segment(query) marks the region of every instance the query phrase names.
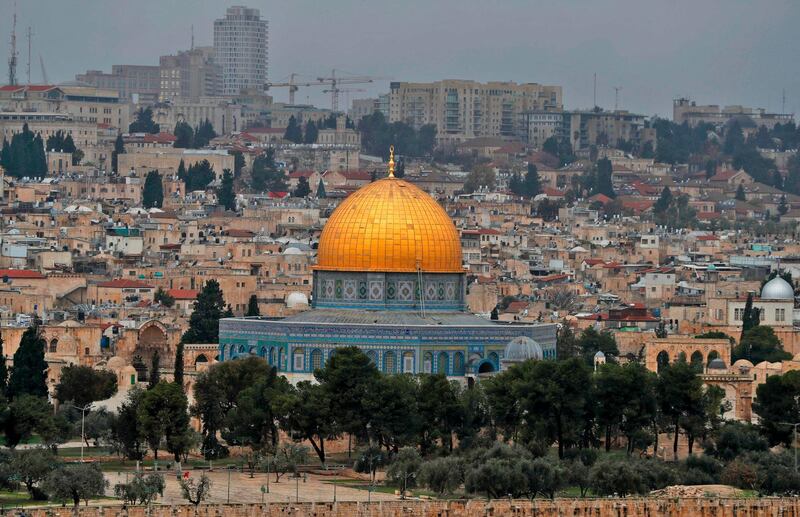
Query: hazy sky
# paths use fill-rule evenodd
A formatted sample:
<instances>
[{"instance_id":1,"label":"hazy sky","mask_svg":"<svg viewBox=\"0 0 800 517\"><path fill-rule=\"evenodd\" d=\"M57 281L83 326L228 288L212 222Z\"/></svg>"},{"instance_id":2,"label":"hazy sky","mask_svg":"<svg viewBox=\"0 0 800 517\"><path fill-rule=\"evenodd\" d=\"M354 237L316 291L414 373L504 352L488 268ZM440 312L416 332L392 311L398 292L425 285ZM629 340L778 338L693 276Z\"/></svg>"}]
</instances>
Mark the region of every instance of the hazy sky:
<instances>
[{"instance_id":1,"label":"hazy sky","mask_svg":"<svg viewBox=\"0 0 800 517\"><path fill-rule=\"evenodd\" d=\"M446 78L513 81L563 85L565 105L570 109L592 106L592 73L597 72L597 101L602 106L614 108L614 86L621 86L620 106L640 113L670 115L672 98L686 94L700 103L742 104L780 111L782 90L786 91L786 111L800 112L800 0L404 0L389 2L374 0L249 0L246 5L260 9L269 22L269 79L275 81L287 80L291 71L313 79L333 69L409 81L428 81ZM112 64L158 64L158 56L189 48L191 24L194 28L196 46L213 44L213 20L223 16L228 3L209 0L17 0L17 42L20 50L18 76L25 82L27 55L26 27L33 26L32 82L41 82L39 53L44 59L50 82L73 80L75 74L90 69L109 71ZM3 57L2 83L7 79L6 68L14 0L0 0L0 41ZM296 100L329 106L329 97L319 87L301 89ZM370 91L348 93L350 100L389 90L387 80L366 86ZM272 91L277 101L287 100L286 88Z\"/></svg>"}]
</instances>

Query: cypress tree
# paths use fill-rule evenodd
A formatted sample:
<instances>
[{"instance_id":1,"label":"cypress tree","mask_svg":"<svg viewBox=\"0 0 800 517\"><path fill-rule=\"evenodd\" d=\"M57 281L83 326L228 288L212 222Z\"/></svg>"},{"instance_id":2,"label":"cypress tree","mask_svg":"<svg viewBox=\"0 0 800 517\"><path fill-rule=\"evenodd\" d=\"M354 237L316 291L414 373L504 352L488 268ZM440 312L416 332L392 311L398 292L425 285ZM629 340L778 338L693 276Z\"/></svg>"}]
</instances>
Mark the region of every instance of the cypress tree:
<instances>
[{"instance_id":1,"label":"cypress tree","mask_svg":"<svg viewBox=\"0 0 800 517\"><path fill-rule=\"evenodd\" d=\"M118 172L118 155L125 153L124 141L121 134L118 134L114 145L114 149L112 153L112 163L111 168L112 172Z\"/></svg>"},{"instance_id":2,"label":"cypress tree","mask_svg":"<svg viewBox=\"0 0 800 517\"><path fill-rule=\"evenodd\" d=\"M232 211L236 209L236 199L234 189L234 180L233 175L229 169L224 169L220 186L217 190L217 196L218 204L226 209Z\"/></svg>"},{"instance_id":3,"label":"cypress tree","mask_svg":"<svg viewBox=\"0 0 800 517\"><path fill-rule=\"evenodd\" d=\"M154 387L159 383L160 379L160 353L156 350L153 355L149 375L148 389L152 389Z\"/></svg>"},{"instance_id":4,"label":"cypress tree","mask_svg":"<svg viewBox=\"0 0 800 517\"><path fill-rule=\"evenodd\" d=\"M742 315L742 334L759 325L760 321L760 310L753 307L753 294L751 291L748 295Z\"/></svg>"},{"instance_id":5,"label":"cypress tree","mask_svg":"<svg viewBox=\"0 0 800 517\"><path fill-rule=\"evenodd\" d=\"M537 167L532 163L527 164L527 171L523 183L523 190L526 196L533 198L541 192L541 186Z\"/></svg>"},{"instance_id":6,"label":"cypress tree","mask_svg":"<svg viewBox=\"0 0 800 517\"><path fill-rule=\"evenodd\" d=\"M298 144L303 142L303 134L302 129L298 123L294 116L290 116L284 135L284 139L294 143L298 143Z\"/></svg>"},{"instance_id":7,"label":"cypress tree","mask_svg":"<svg viewBox=\"0 0 800 517\"><path fill-rule=\"evenodd\" d=\"M318 199L322 199L326 198L326 192L324 183L322 179L320 179L320 180L317 187L316 196Z\"/></svg>"},{"instance_id":8,"label":"cypress tree","mask_svg":"<svg viewBox=\"0 0 800 517\"><path fill-rule=\"evenodd\" d=\"M4 341L0 335L0 396L6 396L8 385L8 375L7 360L3 348Z\"/></svg>"},{"instance_id":9,"label":"cypress tree","mask_svg":"<svg viewBox=\"0 0 800 517\"><path fill-rule=\"evenodd\" d=\"M178 167L177 173L177 177L182 181L186 182L188 176L185 164L183 160L181 160Z\"/></svg>"},{"instance_id":10,"label":"cypress tree","mask_svg":"<svg viewBox=\"0 0 800 517\"><path fill-rule=\"evenodd\" d=\"M247 311L246 316L260 316L260 310L258 304L257 296L253 293L249 298Z\"/></svg>"},{"instance_id":11,"label":"cypress tree","mask_svg":"<svg viewBox=\"0 0 800 517\"><path fill-rule=\"evenodd\" d=\"M143 197L142 201L144 208L161 208L163 205L163 186L160 175L157 170L152 170L147 173L143 190Z\"/></svg>"},{"instance_id":12,"label":"cypress tree","mask_svg":"<svg viewBox=\"0 0 800 517\"><path fill-rule=\"evenodd\" d=\"M305 177L300 177L296 188L292 195L294 197L304 198L310 194L310 188L308 183L308 179Z\"/></svg>"},{"instance_id":13,"label":"cypress tree","mask_svg":"<svg viewBox=\"0 0 800 517\"><path fill-rule=\"evenodd\" d=\"M0 151L0 164L6 171L10 171L11 155L11 150L9 140L6 138L3 142L2 151Z\"/></svg>"},{"instance_id":14,"label":"cypress tree","mask_svg":"<svg viewBox=\"0 0 800 517\"><path fill-rule=\"evenodd\" d=\"M46 397L48 393L46 381L46 374L47 364L45 360L45 348L46 344L38 326L34 324L23 333L19 346L13 358L13 365L8 386L8 395L10 399L25 394L41 397Z\"/></svg>"},{"instance_id":15,"label":"cypress tree","mask_svg":"<svg viewBox=\"0 0 800 517\"><path fill-rule=\"evenodd\" d=\"M174 370L174 383L177 384L183 391L184 373L184 344L181 342L179 342L176 349L175 361Z\"/></svg>"}]
</instances>

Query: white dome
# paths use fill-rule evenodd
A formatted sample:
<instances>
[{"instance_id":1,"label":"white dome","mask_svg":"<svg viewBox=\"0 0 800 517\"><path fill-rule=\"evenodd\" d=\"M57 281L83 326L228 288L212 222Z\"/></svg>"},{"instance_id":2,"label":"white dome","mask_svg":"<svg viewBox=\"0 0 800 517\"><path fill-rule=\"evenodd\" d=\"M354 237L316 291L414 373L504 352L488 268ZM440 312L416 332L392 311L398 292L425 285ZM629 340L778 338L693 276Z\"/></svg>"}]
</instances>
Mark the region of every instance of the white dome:
<instances>
[{"instance_id":1,"label":"white dome","mask_svg":"<svg viewBox=\"0 0 800 517\"><path fill-rule=\"evenodd\" d=\"M295 247L288 247L283 251L283 255L302 255L304 254L299 248Z\"/></svg>"},{"instance_id":2,"label":"white dome","mask_svg":"<svg viewBox=\"0 0 800 517\"><path fill-rule=\"evenodd\" d=\"M533 340L525 336L520 336L515 338L507 344L505 348L503 360L515 362L522 362L530 359L539 360L543 360L543 351L540 345Z\"/></svg>"},{"instance_id":3,"label":"white dome","mask_svg":"<svg viewBox=\"0 0 800 517\"><path fill-rule=\"evenodd\" d=\"M794 300L794 289L788 282L779 276L766 283L762 289L760 298L764 300Z\"/></svg>"},{"instance_id":4,"label":"white dome","mask_svg":"<svg viewBox=\"0 0 800 517\"><path fill-rule=\"evenodd\" d=\"M308 297L303 293L294 291L287 296L286 302L287 308L293 308L304 305L307 306L308 304Z\"/></svg>"}]
</instances>

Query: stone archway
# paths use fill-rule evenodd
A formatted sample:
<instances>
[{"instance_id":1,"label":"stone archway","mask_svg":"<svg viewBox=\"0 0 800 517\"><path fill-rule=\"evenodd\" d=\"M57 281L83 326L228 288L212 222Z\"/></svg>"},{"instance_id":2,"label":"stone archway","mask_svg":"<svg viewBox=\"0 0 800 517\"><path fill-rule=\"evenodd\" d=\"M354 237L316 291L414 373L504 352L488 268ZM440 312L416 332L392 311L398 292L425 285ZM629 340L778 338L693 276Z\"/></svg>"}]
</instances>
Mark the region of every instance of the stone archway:
<instances>
[{"instance_id":1,"label":"stone archway","mask_svg":"<svg viewBox=\"0 0 800 517\"><path fill-rule=\"evenodd\" d=\"M656 357L657 367L657 371L659 372L669 365L670 361L668 351L663 350L658 353Z\"/></svg>"},{"instance_id":2,"label":"stone archway","mask_svg":"<svg viewBox=\"0 0 800 517\"><path fill-rule=\"evenodd\" d=\"M496 370L496 368L492 361L486 359L477 364L476 373L481 374L485 374L494 373Z\"/></svg>"},{"instance_id":3,"label":"stone archway","mask_svg":"<svg viewBox=\"0 0 800 517\"><path fill-rule=\"evenodd\" d=\"M149 378L150 370L152 366L153 357L157 351L159 355L159 363L161 368L174 362L173 352L170 349L167 328L160 322L154 320L145 323L138 329L137 342L133 354L133 360L134 366L137 370L140 380L145 380Z\"/></svg>"}]
</instances>

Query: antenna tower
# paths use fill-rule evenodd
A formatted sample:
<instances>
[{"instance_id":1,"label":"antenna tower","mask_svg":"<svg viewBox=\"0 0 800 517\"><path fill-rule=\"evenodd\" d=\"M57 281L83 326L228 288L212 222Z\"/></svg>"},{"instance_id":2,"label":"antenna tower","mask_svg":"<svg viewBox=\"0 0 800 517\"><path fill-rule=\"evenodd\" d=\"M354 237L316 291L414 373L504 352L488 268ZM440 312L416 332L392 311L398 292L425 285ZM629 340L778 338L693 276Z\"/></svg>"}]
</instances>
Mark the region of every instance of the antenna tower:
<instances>
[{"instance_id":1,"label":"antenna tower","mask_svg":"<svg viewBox=\"0 0 800 517\"><path fill-rule=\"evenodd\" d=\"M32 30L30 26L28 26L26 34L27 38L27 64L26 68L27 84L30 85L31 83L31 40L33 35Z\"/></svg>"},{"instance_id":2,"label":"antenna tower","mask_svg":"<svg viewBox=\"0 0 800 517\"><path fill-rule=\"evenodd\" d=\"M17 83L16 71L17 61L16 36L16 2L14 5L14 10L12 26L11 43L11 50L8 65L9 65L8 72L8 81L10 85L16 85Z\"/></svg>"}]
</instances>

